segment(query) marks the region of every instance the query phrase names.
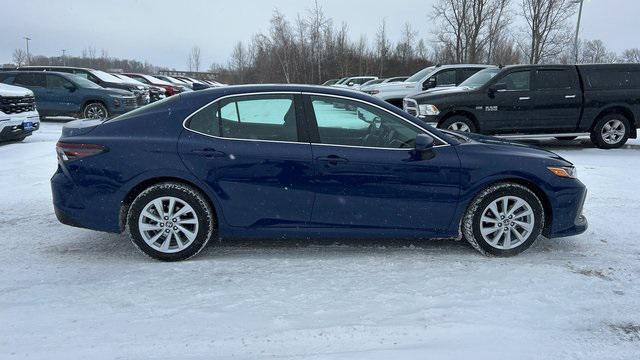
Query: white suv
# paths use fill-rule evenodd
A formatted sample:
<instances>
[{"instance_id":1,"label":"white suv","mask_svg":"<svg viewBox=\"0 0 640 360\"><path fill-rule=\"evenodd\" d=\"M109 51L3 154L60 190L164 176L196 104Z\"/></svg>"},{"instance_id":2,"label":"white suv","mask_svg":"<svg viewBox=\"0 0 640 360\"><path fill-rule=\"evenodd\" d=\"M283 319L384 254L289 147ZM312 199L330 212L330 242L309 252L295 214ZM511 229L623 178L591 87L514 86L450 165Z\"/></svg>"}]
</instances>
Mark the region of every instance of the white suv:
<instances>
[{"instance_id":1,"label":"white suv","mask_svg":"<svg viewBox=\"0 0 640 360\"><path fill-rule=\"evenodd\" d=\"M490 66L488 65L466 64L457 64L455 65L437 65L426 68L409 77L406 81L398 83L386 83L370 86L364 92L386 101L402 109L404 98L430 89L444 87L450 87L458 85L475 73Z\"/></svg>"},{"instance_id":2,"label":"white suv","mask_svg":"<svg viewBox=\"0 0 640 360\"><path fill-rule=\"evenodd\" d=\"M36 108L34 93L31 90L20 87L0 83L0 141L21 141L40 127L40 118Z\"/></svg>"}]
</instances>

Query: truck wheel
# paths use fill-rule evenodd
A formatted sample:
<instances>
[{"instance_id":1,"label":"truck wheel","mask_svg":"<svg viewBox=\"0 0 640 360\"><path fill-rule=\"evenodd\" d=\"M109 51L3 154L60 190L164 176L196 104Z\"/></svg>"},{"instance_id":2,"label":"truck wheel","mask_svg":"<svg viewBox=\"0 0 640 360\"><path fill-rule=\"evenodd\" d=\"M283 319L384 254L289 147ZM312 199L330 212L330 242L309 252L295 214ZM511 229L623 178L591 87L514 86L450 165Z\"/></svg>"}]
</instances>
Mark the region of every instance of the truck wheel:
<instances>
[{"instance_id":1,"label":"truck wheel","mask_svg":"<svg viewBox=\"0 0 640 360\"><path fill-rule=\"evenodd\" d=\"M591 133L591 141L598 147L604 149L609 149L618 148L624 145L628 140L630 133L630 122L625 116L618 114L609 114L598 120Z\"/></svg>"},{"instance_id":2,"label":"truck wheel","mask_svg":"<svg viewBox=\"0 0 640 360\"><path fill-rule=\"evenodd\" d=\"M214 212L202 194L198 191L184 184L168 182L151 186L138 195L132 203L127 216L127 232L134 245L145 254L152 258L163 261L176 261L185 260L198 254L213 236L216 225Z\"/></svg>"},{"instance_id":3,"label":"truck wheel","mask_svg":"<svg viewBox=\"0 0 640 360\"><path fill-rule=\"evenodd\" d=\"M462 132L476 132L476 127L473 121L465 116L457 115L449 118L442 123L439 127L443 129Z\"/></svg>"},{"instance_id":4,"label":"truck wheel","mask_svg":"<svg viewBox=\"0 0 640 360\"><path fill-rule=\"evenodd\" d=\"M505 257L517 255L530 247L540 235L544 226L544 209L538 197L530 190L522 185L511 183L501 183L489 187L476 196L467 210L462 223L462 232L466 240L477 250L486 255Z\"/></svg>"},{"instance_id":5,"label":"truck wheel","mask_svg":"<svg viewBox=\"0 0 640 360\"><path fill-rule=\"evenodd\" d=\"M83 110L83 117L87 119L99 119L97 120L107 119L109 115L106 107L102 103L98 102L93 102L86 105Z\"/></svg>"}]
</instances>

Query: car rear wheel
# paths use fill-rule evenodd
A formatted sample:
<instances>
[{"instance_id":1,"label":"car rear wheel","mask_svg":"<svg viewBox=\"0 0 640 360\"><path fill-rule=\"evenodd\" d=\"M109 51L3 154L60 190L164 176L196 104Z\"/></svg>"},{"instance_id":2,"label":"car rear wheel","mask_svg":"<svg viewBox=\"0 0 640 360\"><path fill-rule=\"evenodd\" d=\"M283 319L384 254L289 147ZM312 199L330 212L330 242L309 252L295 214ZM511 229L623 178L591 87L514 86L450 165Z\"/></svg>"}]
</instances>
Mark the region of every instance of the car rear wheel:
<instances>
[{"instance_id":1,"label":"car rear wheel","mask_svg":"<svg viewBox=\"0 0 640 360\"><path fill-rule=\"evenodd\" d=\"M107 108L101 103L97 102L93 102L86 105L83 110L83 117L87 119L99 119L97 120L107 119L109 115Z\"/></svg>"},{"instance_id":2,"label":"car rear wheel","mask_svg":"<svg viewBox=\"0 0 640 360\"><path fill-rule=\"evenodd\" d=\"M462 223L462 231L465 238L472 246L483 254L504 257L514 256L528 249L540 235L544 226L544 209L538 197L530 190L522 185L510 183L503 183L492 186L478 194L469 207Z\"/></svg>"},{"instance_id":3,"label":"car rear wheel","mask_svg":"<svg viewBox=\"0 0 640 360\"><path fill-rule=\"evenodd\" d=\"M598 148L609 149L618 148L624 145L627 141L629 137L631 128L630 127L630 123L628 119L622 115L618 114L610 114L601 118L594 127L591 133L591 140Z\"/></svg>"},{"instance_id":4,"label":"car rear wheel","mask_svg":"<svg viewBox=\"0 0 640 360\"><path fill-rule=\"evenodd\" d=\"M465 116L461 116L457 115L458 116L453 116L444 121L439 127L445 129L453 131L466 132L476 132L476 126L472 120Z\"/></svg>"},{"instance_id":5,"label":"car rear wheel","mask_svg":"<svg viewBox=\"0 0 640 360\"><path fill-rule=\"evenodd\" d=\"M131 205L127 219L127 232L134 245L145 254L155 259L163 261L176 261L185 260L198 254L206 245L213 235L215 227L215 220L212 209L202 194L198 191L186 185L178 183L161 183L148 188L138 195Z\"/></svg>"}]
</instances>

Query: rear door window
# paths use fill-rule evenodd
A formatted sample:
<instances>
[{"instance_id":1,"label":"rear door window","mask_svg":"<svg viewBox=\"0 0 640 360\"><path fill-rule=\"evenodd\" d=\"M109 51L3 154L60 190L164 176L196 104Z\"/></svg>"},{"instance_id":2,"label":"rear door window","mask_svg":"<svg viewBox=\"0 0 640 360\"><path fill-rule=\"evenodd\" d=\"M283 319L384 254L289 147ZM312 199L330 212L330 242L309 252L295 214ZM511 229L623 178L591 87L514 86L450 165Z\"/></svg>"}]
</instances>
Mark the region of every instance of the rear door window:
<instances>
[{"instance_id":1,"label":"rear door window","mask_svg":"<svg viewBox=\"0 0 640 360\"><path fill-rule=\"evenodd\" d=\"M21 85L29 87L45 87L46 83L44 73L28 73L24 74L20 74L16 75L14 82L15 85Z\"/></svg>"},{"instance_id":2,"label":"rear door window","mask_svg":"<svg viewBox=\"0 0 640 360\"><path fill-rule=\"evenodd\" d=\"M236 139L277 141L298 142L298 130L295 104L293 95L285 95L275 94L273 95L251 95L226 99L206 107L191 117L188 127L193 130L204 134Z\"/></svg>"},{"instance_id":3,"label":"rear door window","mask_svg":"<svg viewBox=\"0 0 640 360\"><path fill-rule=\"evenodd\" d=\"M536 86L538 90L562 90L573 89L575 85L574 77L571 71L564 69L542 69L536 71Z\"/></svg>"},{"instance_id":4,"label":"rear door window","mask_svg":"<svg viewBox=\"0 0 640 360\"><path fill-rule=\"evenodd\" d=\"M595 71L594 70L586 72L586 81L588 88L596 90L611 90L628 89L631 85L631 75L629 71L615 70L599 70Z\"/></svg>"}]
</instances>

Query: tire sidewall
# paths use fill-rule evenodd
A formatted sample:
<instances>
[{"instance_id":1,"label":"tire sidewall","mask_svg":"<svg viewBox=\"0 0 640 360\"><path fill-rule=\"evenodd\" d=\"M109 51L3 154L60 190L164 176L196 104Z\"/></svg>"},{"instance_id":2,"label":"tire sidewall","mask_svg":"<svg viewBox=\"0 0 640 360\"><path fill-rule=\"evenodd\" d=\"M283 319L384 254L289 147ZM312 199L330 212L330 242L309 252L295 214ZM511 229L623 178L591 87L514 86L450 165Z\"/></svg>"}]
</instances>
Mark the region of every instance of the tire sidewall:
<instances>
[{"instance_id":1,"label":"tire sidewall","mask_svg":"<svg viewBox=\"0 0 640 360\"><path fill-rule=\"evenodd\" d=\"M141 193L132 203L129 209L127 217L127 232L134 245L142 252L152 258L163 261L178 261L188 259L198 254L206 245L212 236L215 226L213 215L213 211L201 193L185 185L174 183L163 183L151 187ZM198 232L195 239L187 248L175 253L164 253L150 247L145 241L139 231L138 222L141 213L145 206L154 199L167 196L172 196L180 199L193 208L198 218Z\"/></svg>"},{"instance_id":2,"label":"tire sidewall","mask_svg":"<svg viewBox=\"0 0 640 360\"><path fill-rule=\"evenodd\" d=\"M471 229L466 229L465 236L469 240L470 236L483 253L501 257L508 257L517 255L528 249L538 238L541 234L544 227L545 216L543 207L537 196L531 191L525 187L517 184L498 184L484 191L473 201L471 206L468 211L467 218L471 218ZM490 245L482 236L480 229L480 220L484 211L490 203L503 196L515 196L519 197L527 202L531 208L534 214L534 228L528 239L517 247L509 250L498 249Z\"/></svg>"},{"instance_id":3,"label":"tire sidewall","mask_svg":"<svg viewBox=\"0 0 640 360\"><path fill-rule=\"evenodd\" d=\"M88 118L87 115L87 110L92 106L100 106L104 112L105 113L105 117L102 119L101 120L107 119L109 118L109 114L108 110L105 105L99 102L91 102L84 106L83 113L82 113L84 118Z\"/></svg>"},{"instance_id":4,"label":"tire sidewall","mask_svg":"<svg viewBox=\"0 0 640 360\"><path fill-rule=\"evenodd\" d=\"M629 120L625 116L617 114L610 114L601 118L595 125L591 135L591 139L599 148L606 149L613 149L621 147L626 143L630 135L631 129ZM605 142L602 136L602 130L606 123L612 120L619 120L624 124L625 128L625 134L619 142L615 144L609 144Z\"/></svg>"},{"instance_id":5,"label":"tire sidewall","mask_svg":"<svg viewBox=\"0 0 640 360\"><path fill-rule=\"evenodd\" d=\"M441 128L446 130L452 124L456 122L460 122L464 123L469 127L470 131L470 132L475 133L477 130L475 123L470 119L468 117L459 115L456 115L449 118L442 123L440 127Z\"/></svg>"}]
</instances>

